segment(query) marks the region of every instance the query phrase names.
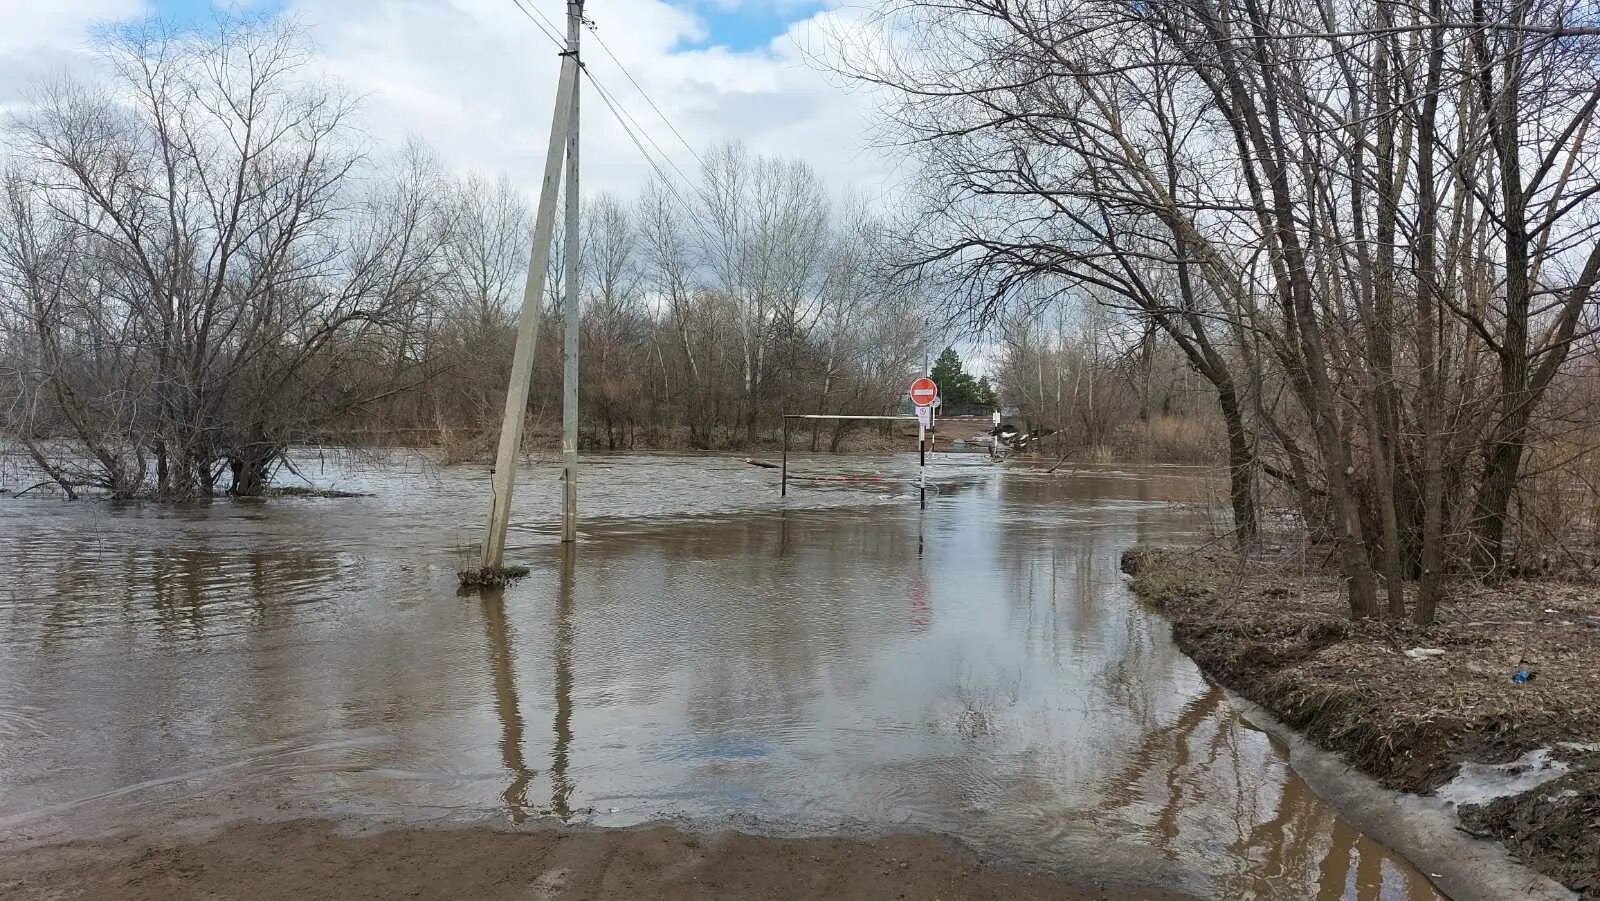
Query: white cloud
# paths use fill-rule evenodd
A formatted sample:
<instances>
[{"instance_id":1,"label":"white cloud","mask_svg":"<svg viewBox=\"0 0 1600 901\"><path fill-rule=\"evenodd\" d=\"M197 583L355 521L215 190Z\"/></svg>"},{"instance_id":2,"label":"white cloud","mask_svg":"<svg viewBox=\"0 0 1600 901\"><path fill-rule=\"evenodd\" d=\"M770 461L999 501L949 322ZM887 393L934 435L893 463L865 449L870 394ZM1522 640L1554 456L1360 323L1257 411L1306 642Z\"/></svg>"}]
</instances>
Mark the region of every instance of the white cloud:
<instances>
[{"instance_id":1,"label":"white cloud","mask_svg":"<svg viewBox=\"0 0 1600 901\"><path fill-rule=\"evenodd\" d=\"M545 148L558 65L557 48L506 0L376 0L356 5L340 0L297 0L292 8L314 35L328 71L365 98L365 116L374 137L386 144L414 134L432 144L452 165L492 174L505 172L527 185L536 181ZM598 37L619 57L695 150L728 139L744 140L754 151L803 158L817 168L830 185L873 192L891 171L887 161L862 150L870 111L865 97L844 92L807 63L793 36L807 31L813 23L804 20L765 47L738 53L721 47L685 49L705 38L704 25L690 11L655 0L620 0L592 6ZM584 177L589 190L633 191L649 177L649 168L594 89L586 83L583 103ZM635 117L682 169L693 173L695 161L588 32L584 54L591 72ZM532 0L560 26L562 6L547 0Z\"/></svg>"},{"instance_id":2,"label":"white cloud","mask_svg":"<svg viewBox=\"0 0 1600 901\"><path fill-rule=\"evenodd\" d=\"M378 151L415 136L436 148L449 167L494 175L505 173L531 188L540 176L558 68L557 48L507 0L288 0L288 11L306 27L325 77L336 79L363 98L363 123ZM705 46L706 25L691 8L655 0L610 0L590 4L596 32L585 32L585 59L590 69L685 172L695 172L694 159L596 42L596 33L645 88L696 151L729 138L743 141L756 152L800 158L814 166L832 188L878 195L892 176L894 160L865 148L871 109L865 94L848 92L807 62L803 47L815 50L823 30L853 26L837 9L801 19L766 46L744 51ZM18 104L32 83L63 71L85 73L94 65L88 39L93 27L146 15L154 0L0 0L0 109ZM592 86L586 84L583 102L585 190L631 193L647 180L651 171ZM550 0L524 0L564 27L564 4Z\"/></svg>"},{"instance_id":3,"label":"white cloud","mask_svg":"<svg viewBox=\"0 0 1600 901\"><path fill-rule=\"evenodd\" d=\"M90 29L98 23L122 20L140 15L144 9L141 0L58 0L52 3L33 0L0 0L0 91L0 113L20 105L35 82L92 65L92 56L87 52L86 38Z\"/></svg>"},{"instance_id":4,"label":"white cloud","mask_svg":"<svg viewBox=\"0 0 1600 901\"><path fill-rule=\"evenodd\" d=\"M60 0L48 3L31 0L0 0L0 21L5 25L0 31L0 57L12 56L44 49L74 49L81 45L85 31L95 23L132 17L139 14L143 8L142 0Z\"/></svg>"}]
</instances>

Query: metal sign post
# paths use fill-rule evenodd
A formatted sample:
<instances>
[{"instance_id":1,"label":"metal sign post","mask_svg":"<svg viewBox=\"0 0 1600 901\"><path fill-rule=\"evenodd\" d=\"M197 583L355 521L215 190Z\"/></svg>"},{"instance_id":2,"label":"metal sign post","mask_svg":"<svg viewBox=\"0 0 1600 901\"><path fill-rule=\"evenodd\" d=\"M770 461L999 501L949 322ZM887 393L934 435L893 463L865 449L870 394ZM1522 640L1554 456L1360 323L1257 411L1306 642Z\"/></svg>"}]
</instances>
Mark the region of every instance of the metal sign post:
<instances>
[{"instance_id":1,"label":"metal sign post","mask_svg":"<svg viewBox=\"0 0 1600 901\"><path fill-rule=\"evenodd\" d=\"M925 472L927 432L932 427L934 406L938 398L938 387L931 378L922 377L913 382L909 392L917 411L919 443L919 501L920 509L926 510L926 476Z\"/></svg>"},{"instance_id":2,"label":"metal sign post","mask_svg":"<svg viewBox=\"0 0 1600 901\"><path fill-rule=\"evenodd\" d=\"M780 491L782 496L786 496L788 483L792 478L804 482L823 480L852 480L850 476L829 477L802 474L791 477L788 470L788 456L792 420L811 421L892 422L901 423L909 421L914 417L898 415L811 414L782 414L783 425L782 454L780 463L776 464L752 460L746 462L763 468L780 470ZM919 424L919 467L925 465L927 432L932 429L934 404L918 405L916 420ZM919 494L921 505L925 509L925 476L919 471ZM936 387L933 396L937 397Z\"/></svg>"},{"instance_id":3,"label":"metal sign post","mask_svg":"<svg viewBox=\"0 0 1600 901\"><path fill-rule=\"evenodd\" d=\"M927 433L932 426L933 410L932 406L917 406L919 445L919 501L921 509L926 509L926 477L925 472Z\"/></svg>"}]
</instances>

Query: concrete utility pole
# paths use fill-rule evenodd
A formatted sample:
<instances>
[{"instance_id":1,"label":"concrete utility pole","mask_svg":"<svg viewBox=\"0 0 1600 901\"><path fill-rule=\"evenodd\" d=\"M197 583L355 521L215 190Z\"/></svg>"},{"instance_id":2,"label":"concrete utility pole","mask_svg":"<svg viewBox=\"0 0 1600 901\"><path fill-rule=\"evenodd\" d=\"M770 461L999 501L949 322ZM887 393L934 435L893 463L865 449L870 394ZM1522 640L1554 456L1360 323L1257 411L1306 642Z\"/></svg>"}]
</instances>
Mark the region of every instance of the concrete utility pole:
<instances>
[{"instance_id":1,"label":"concrete utility pole","mask_svg":"<svg viewBox=\"0 0 1600 901\"><path fill-rule=\"evenodd\" d=\"M579 202L579 146L580 142L579 85L575 82L572 88L566 162L565 256L564 260L565 316L563 365L563 503L562 542L573 543L576 539L578 462L579 370L581 316L579 281ZM575 61L580 68L579 45L582 22L583 0L568 0L567 59Z\"/></svg>"},{"instance_id":2,"label":"concrete utility pole","mask_svg":"<svg viewBox=\"0 0 1600 901\"><path fill-rule=\"evenodd\" d=\"M546 271L548 266L558 186L576 93L578 62L574 53L564 53L557 90L544 173L534 226L533 245L526 280L511 373L493 477L493 492L480 562L483 570L503 570L505 544L515 480L515 469L521 447Z\"/></svg>"}]
</instances>

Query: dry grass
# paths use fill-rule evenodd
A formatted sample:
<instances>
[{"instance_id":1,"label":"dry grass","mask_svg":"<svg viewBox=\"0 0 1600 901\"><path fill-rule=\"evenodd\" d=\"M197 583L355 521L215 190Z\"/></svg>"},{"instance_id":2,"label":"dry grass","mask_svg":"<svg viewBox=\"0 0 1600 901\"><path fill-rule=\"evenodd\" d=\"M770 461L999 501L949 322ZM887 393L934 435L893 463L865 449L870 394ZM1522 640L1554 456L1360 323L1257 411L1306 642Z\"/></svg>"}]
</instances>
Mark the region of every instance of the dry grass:
<instances>
[{"instance_id":1,"label":"dry grass","mask_svg":"<svg viewBox=\"0 0 1600 901\"><path fill-rule=\"evenodd\" d=\"M497 434L491 429L447 429L438 434L439 463L449 465L490 460L494 457Z\"/></svg>"},{"instance_id":2,"label":"dry grass","mask_svg":"<svg viewBox=\"0 0 1600 901\"><path fill-rule=\"evenodd\" d=\"M1208 418L1173 416L1157 416L1146 422L1134 422L1119 430L1113 438L1111 452L1115 460L1131 462L1150 462L1206 465L1219 462L1225 457L1217 436L1222 434L1220 423Z\"/></svg>"}]
</instances>

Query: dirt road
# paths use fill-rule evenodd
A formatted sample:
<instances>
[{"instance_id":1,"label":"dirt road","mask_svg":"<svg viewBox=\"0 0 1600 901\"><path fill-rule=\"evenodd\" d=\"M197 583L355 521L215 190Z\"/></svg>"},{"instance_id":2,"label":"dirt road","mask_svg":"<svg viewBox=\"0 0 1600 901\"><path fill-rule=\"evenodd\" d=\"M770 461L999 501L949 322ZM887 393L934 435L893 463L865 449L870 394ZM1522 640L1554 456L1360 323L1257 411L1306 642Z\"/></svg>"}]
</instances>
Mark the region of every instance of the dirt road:
<instances>
[{"instance_id":1,"label":"dirt road","mask_svg":"<svg viewBox=\"0 0 1600 901\"><path fill-rule=\"evenodd\" d=\"M407 829L351 836L326 821L235 825L202 842L148 845L141 841L96 840L0 854L0 895L12 900L86 898L136 901L178 899L535 899L539 901L596 901L600 899L829 899L871 901L886 899L1144 899L1170 901L1186 896L1161 890L1026 872L988 863L943 838L919 835L860 840L837 838L763 838L732 832L697 834L662 826L610 830L541 828L513 833L480 829Z\"/></svg>"}]
</instances>

